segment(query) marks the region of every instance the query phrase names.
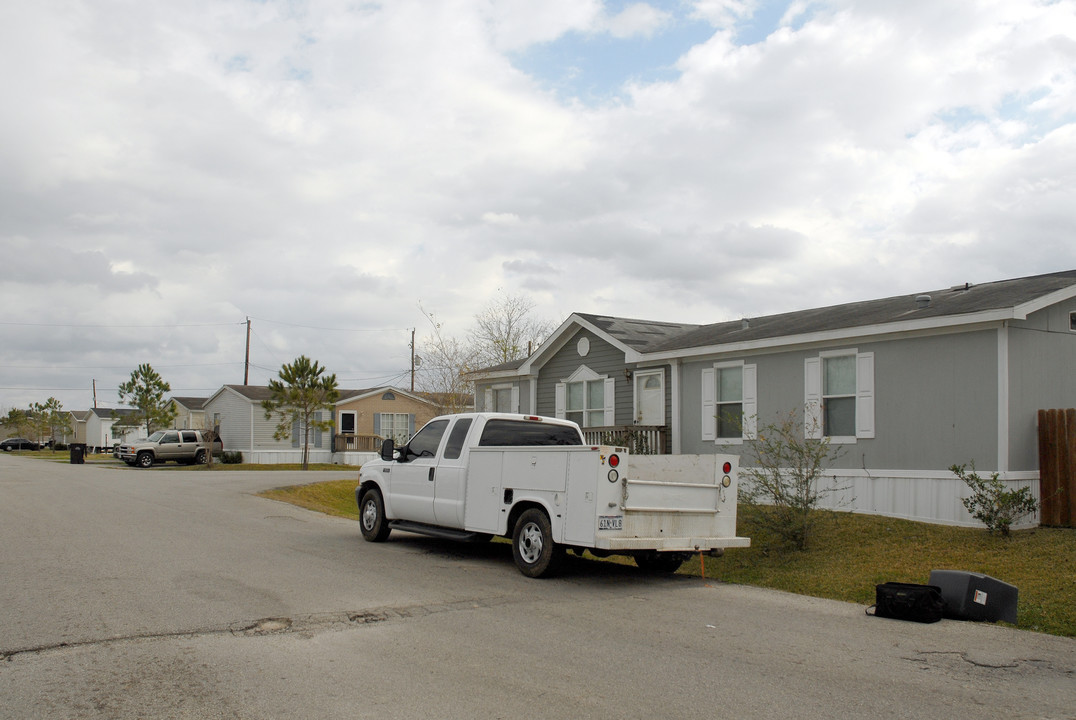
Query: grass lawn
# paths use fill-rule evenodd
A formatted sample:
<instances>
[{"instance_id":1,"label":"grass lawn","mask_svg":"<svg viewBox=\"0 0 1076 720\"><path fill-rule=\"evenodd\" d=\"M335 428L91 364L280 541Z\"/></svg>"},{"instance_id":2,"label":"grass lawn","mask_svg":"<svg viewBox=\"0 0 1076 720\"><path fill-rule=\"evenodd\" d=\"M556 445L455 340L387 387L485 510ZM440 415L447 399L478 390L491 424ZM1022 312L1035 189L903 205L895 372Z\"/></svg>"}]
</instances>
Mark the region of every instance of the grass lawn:
<instances>
[{"instance_id":1,"label":"grass lawn","mask_svg":"<svg viewBox=\"0 0 1076 720\"><path fill-rule=\"evenodd\" d=\"M873 604L875 585L887 581L926 583L932 569L953 569L985 574L1016 586L1019 590L1018 621L1019 628L1076 638L1076 529L1044 528L1015 531L1009 539L990 535L983 529L949 527L876 516L821 511L810 550L794 553L774 548L752 529L749 509L740 510L738 534L752 537L752 548L731 550L722 558L705 558L705 576L719 580L868 605ZM354 478L269 490L261 495L332 515L357 519ZM678 572L697 576L701 574L700 558L694 556ZM611 562L632 562L625 558L609 558Z\"/></svg>"}]
</instances>

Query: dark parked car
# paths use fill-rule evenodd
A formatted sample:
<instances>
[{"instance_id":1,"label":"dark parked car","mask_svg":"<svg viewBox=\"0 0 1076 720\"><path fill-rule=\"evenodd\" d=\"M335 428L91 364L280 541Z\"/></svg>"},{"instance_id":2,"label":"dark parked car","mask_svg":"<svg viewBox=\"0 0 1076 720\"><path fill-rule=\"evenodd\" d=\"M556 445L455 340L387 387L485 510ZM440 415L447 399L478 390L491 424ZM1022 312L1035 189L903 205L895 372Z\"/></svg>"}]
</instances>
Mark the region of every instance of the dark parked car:
<instances>
[{"instance_id":1,"label":"dark parked car","mask_svg":"<svg viewBox=\"0 0 1076 720\"><path fill-rule=\"evenodd\" d=\"M39 444L24 438L9 438L0 442L0 447L4 452L15 450L39 450Z\"/></svg>"}]
</instances>

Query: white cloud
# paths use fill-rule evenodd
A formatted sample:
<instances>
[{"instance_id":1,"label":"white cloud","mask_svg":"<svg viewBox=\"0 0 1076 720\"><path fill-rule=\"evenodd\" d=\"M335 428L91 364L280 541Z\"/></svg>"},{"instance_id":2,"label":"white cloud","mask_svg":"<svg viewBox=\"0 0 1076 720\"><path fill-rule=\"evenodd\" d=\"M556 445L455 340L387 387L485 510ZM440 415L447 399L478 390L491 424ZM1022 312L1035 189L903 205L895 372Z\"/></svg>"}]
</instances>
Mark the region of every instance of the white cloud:
<instances>
[{"instance_id":1,"label":"white cloud","mask_svg":"<svg viewBox=\"0 0 1076 720\"><path fill-rule=\"evenodd\" d=\"M694 10L718 28L707 41L683 49L674 81L634 84L624 101L595 108L557 99L512 64L513 52L573 34L615 55L619 37L666 39L680 21L672 4L611 5L573 0L366 4L206 1L189 4L121 6L74 0L60 11L49 3L14 3L0 11L0 77L10 101L0 120L0 243L20 256L0 266L0 305L31 308L41 326L13 330L0 345L0 366L84 367L42 380L31 371L10 375L10 387L89 387L88 377L113 387L138 361L176 367L174 387L197 388L239 381L244 317L255 317L257 383L302 352L349 379L388 377L407 368L410 328L423 326L419 300L460 333L499 287L530 291L541 314L558 323L572 310L701 322L1076 267L1076 184L1070 159L1076 155L1076 15L1072 4L1010 0L970 5L937 0L890 5L837 1L788 4L768 37L739 46L736 31L766 8L751 2L699 2ZM209 317L222 328L85 329L85 325L179 325ZM40 401L40 391L2 391L0 406ZM65 404L88 406L85 393L71 393Z\"/></svg>"},{"instance_id":2,"label":"white cloud","mask_svg":"<svg viewBox=\"0 0 1076 720\"><path fill-rule=\"evenodd\" d=\"M667 25L672 19L670 14L645 3L634 3L606 21L609 33L615 38L650 37Z\"/></svg>"}]
</instances>

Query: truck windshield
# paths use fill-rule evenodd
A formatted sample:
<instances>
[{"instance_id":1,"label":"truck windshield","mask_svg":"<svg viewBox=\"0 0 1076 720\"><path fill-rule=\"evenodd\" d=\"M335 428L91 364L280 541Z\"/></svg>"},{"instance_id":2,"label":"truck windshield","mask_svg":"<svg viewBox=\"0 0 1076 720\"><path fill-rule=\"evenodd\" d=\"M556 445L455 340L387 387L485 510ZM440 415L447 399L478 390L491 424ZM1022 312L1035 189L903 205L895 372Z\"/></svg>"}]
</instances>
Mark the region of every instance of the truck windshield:
<instances>
[{"instance_id":1,"label":"truck windshield","mask_svg":"<svg viewBox=\"0 0 1076 720\"><path fill-rule=\"evenodd\" d=\"M572 426L549 423L496 419L491 419L484 428L479 442L479 446L532 446L571 445L578 446L583 444L579 432Z\"/></svg>"}]
</instances>

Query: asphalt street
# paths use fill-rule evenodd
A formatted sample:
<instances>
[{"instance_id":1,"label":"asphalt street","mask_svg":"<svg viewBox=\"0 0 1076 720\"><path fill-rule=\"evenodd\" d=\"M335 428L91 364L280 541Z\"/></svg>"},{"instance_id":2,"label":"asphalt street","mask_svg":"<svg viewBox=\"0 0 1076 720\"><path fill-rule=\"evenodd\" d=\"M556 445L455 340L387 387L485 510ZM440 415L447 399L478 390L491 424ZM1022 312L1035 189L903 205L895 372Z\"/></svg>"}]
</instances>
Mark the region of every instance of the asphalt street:
<instances>
[{"instance_id":1,"label":"asphalt street","mask_svg":"<svg viewBox=\"0 0 1076 720\"><path fill-rule=\"evenodd\" d=\"M1076 641L985 624L950 621L924 625L867 617L860 606L693 578L646 576L634 568L573 558L557 578L532 581L517 573L507 544L460 545L395 532L386 544L365 543L355 521L333 518L255 496L263 488L358 475L353 468L336 473L226 472L70 465L0 454L0 718L837 718L1076 718Z\"/></svg>"}]
</instances>

